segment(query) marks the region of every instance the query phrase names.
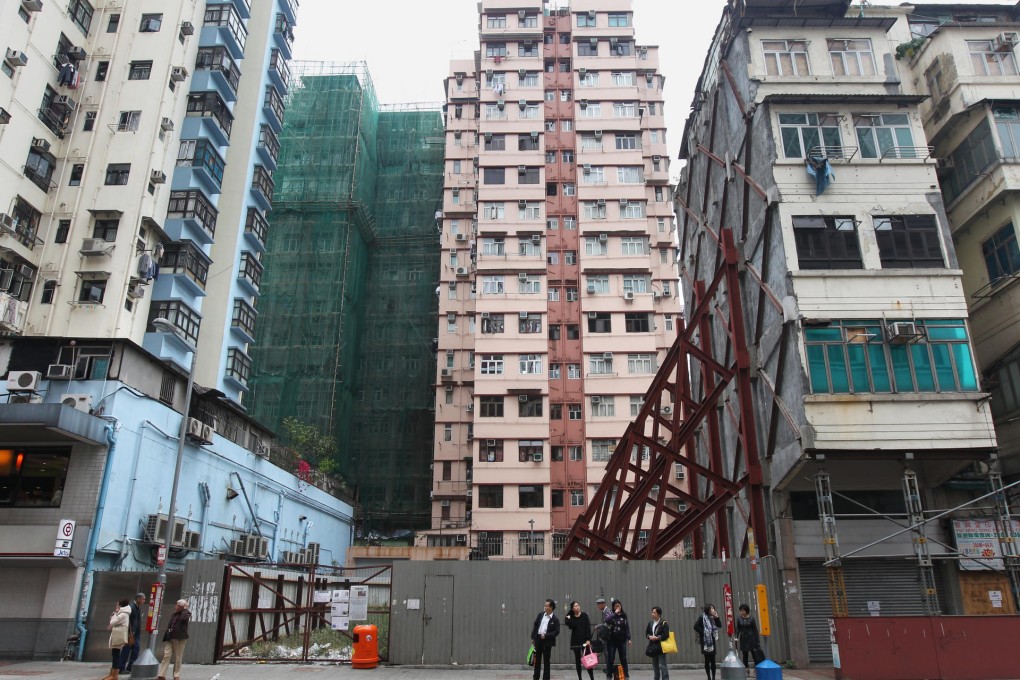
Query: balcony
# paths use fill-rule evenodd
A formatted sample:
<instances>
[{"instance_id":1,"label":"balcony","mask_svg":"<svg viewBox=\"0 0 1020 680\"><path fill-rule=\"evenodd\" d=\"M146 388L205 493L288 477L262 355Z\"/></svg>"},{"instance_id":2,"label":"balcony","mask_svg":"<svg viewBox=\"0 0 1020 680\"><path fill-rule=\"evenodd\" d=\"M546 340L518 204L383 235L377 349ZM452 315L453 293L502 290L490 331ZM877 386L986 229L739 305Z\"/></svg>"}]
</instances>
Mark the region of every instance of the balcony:
<instances>
[{"instance_id":1,"label":"balcony","mask_svg":"<svg viewBox=\"0 0 1020 680\"><path fill-rule=\"evenodd\" d=\"M51 132L62 140L69 131L67 124L69 114L66 112L57 111L48 107L44 107L38 110L38 117Z\"/></svg>"},{"instance_id":2,"label":"balcony","mask_svg":"<svg viewBox=\"0 0 1020 680\"><path fill-rule=\"evenodd\" d=\"M255 165L251 187L251 193L262 209L269 210L272 208L272 204L275 186L271 173L262 165Z\"/></svg>"},{"instance_id":3,"label":"balcony","mask_svg":"<svg viewBox=\"0 0 1020 680\"><path fill-rule=\"evenodd\" d=\"M30 161L30 163L23 166L23 172L25 176L44 192L49 192L58 186L51 180L53 169L52 164L46 166L45 164L37 162L34 163Z\"/></svg>"},{"instance_id":4,"label":"balcony","mask_svg":"<svg viewBox=\"0 0 1020 680\"><path fill-rule=\"evenodd\" d=\"M280 149L280 143L278 137L271 126L265 124L260 126L260 131L257 150L265 165L271 170L275 170L277 167Z\"/></svg>"},{"instance_id":5,"label":"balcony","mask_svg":"<svg viewBox=\"0 0 1020 680\"><path fill-rule=\"evenodd\" d=\"M241 298L235 298L234 301L231 325L231 331L238 335L241 340L246 343L255 343L255 325L258 312L256 309Z\"/></svg>"},{"instance_id":6,"label":"balcony","mask_svg":"<svg viewBox=\"0 0 1020 680\"><path fill-rule=\"evenodd\" d=\"M238 276L238 282L251 294L255 296L259 295L263 266L252 252L247 251L243 251Z\"/></svg>"},{"instance_id":7,"label":"balcony","mask_svg":"<svg viewBox=\"0 0 1020 680\"><path fill-rule=\"evenodd\" d=\"M224 376L225 380L233 384L238 388L247 392L251 368L251 359L239 348L232 348L228 349L227 358L227 363Z\"/></svg>"},{"instance_id":8,"label":"balcony","mask_svg":"<svg viewBox=\"0 0 1020 680\"><path fill-rule=\"evenodd\" d=\"M180 241L167 245L163 256L160 260L160 285L165 274L173 278L175 287L179 282L185 287L191 295L198 297L204 296L211 260L193 241Z\"/></svg>"},{"instance_id":9,"label":"balcony","mask_svg":"<svg viewBox=\"0 0 1020 680\"><path fill-rule=\"evenodd\" d=\"M222 46L228 49L234 59L243 59L247 32L235 4L211 4L206 6L204 21L199 43L200 47L211 47Z\"/></svg>"},{"instance_id":10,"label":"balcony","mask_svg":"<svg viewBox=\"0 0 1020 680\"><path fill-rule=\"evenodd\" d=\"M244 235L247 241L253 248L259 252L265 252L265 243L269 225L263 214L256 208L248 208L245 222Z\"/></svg>"},{"instance_id":11,"label":"balcony","mask_svg":"<svg viewBox=\"0 0 1020 680\"><path fill-rule=\"evenodd\" d=\"M250 19L250 0L232 0L234 8L235 8L242 19Z\"/></svg>"},{"instance_id":12,"label":"balcony","mask_svg":"<svg viewBox=\"0 0 1020 680\"><path fill-rule=\"evenodd\" d=\"M282 98L277 90L274 86L268 85L266 89L263 105L263 112L272 127L276 133L280 133L283 127L285 107Z\"/></svg>"},{"instance_id":13,"label":"balcony","mask_svg":"<svg viewBox=\"0 0 1020 680\"><path fill-rule=\"evenodd\" d=\"M218 211L204 194L199 190L171 191L167 215L167 220L164 226L166 232L173 240L192 240L202 244L211 244L214 240Z\"/></svg>"},{"instance_id":14,"label":"balcony","mask_svg":"<svg viewBox=\"0 0 1020 680\"><path fill-rule=\"evenodd\" d=\"M36 235L36 226L32 225L28 220L20 219L22 220L15 220L13 227L0 223L0 251L9 246L4 243L7 239L12 239L29 251L33 250L38 245L43 245L44 241ZM37 226L38 220L35 220Z\"/></svg>"},{"instance_id":15,"label":"balcony","mask_svg":"<svg viewBox=\"0 0 1020 680\"><path fill-rule=\"evenodd\" d=\"M0 331L19 334L23 331L28 308L28 302L22 301L6 292L0 292Z\"/></svg>"},{"instance_id":16,"label":"balcony","mask_svg":"<svg viewBox=\"0 0 1020 680\"><path fill-rule=\"evenodd\" d=\"M293 25L284 14L277 14L274 29L274 38L278 46L288 59L292 57L294 37L293 29Z\"/></svg>"},{"instance_id":17,"label":"balcony","mask_svg":"<svg viewBox=\"0 0 1020 680\"><path fill-rule=\"evenodd\" d=\"M223 47L200 48L196 60L195 73L192 79L192 91L217 90L224 100L231 103L236 101L241 72L228 50Z\"/></svg>"},{"instance_id":18,"label":"balcony","mask_svg":"<svg viewBox=\"0 0 1020 680\"><path fill-rule=\"evenodd\" d=\"M181 133L182 138L190 138L207 137L215 142L218 147L228 146L234 118L226 103L216 91L196 92L188 95L186 118Z\"/></svg>"},{"instance_id":19,"label":"balcony","mask_svg":"<svg viewBox=\"0 0 1020 680\"><path fill-rule=\"evenodd\" d=\"M292 25L296 24L296 11L299 5L299 0L280 0L280 7L284 15Z\"/></svg>"},{"instance_id":20,"label":"balcony","mask_svg":"<svg viewBox=\"0 0 1020 680\"><path fill-rule=\"evenodd\" d=\"M290 68L284 55L279 49L272 49L269 67L270 79L281 93L286 94L289 88L291 75Z\"/></svg>"},{"instance_id":21,"label":"balcony","mask_svg":"<svg viewBox=\"0 0 1020 680\"><path fill-rule=\"evenodd\" d=\"M185 139L180 141L180 147L176 164L178 168L190 168L193 175L212 193L220 193L225 163L223 159L210 141L203 139ZM176 186L178 179L175 174L174 188L184 188Z\"/></svg>"}]
</instances>

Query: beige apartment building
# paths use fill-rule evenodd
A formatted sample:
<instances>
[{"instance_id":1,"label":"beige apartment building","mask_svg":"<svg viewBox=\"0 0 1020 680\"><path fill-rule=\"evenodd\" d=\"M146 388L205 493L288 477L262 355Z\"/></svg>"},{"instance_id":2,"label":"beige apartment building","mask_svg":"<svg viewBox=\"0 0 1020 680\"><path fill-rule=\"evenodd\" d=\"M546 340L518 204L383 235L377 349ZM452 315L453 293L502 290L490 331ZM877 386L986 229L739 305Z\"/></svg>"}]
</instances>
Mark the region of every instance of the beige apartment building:
<instances>
[{"instance_id":1,"label":"beige apartment building","mask_svg":"<svg viewBox=\"0 0 1020 680\"><path fill-rule=\"evenodd\" d=\"M469 547L472 557L491 559L555 558L562 552L568 531L600 482L605 465L641 404L645 392L675 334L679 311L669 168L657 47L635 44L634 17L630 0L581 0L559 10L537 0L485 0L479 4L480 48L474 59L453 62L447 80L446 174L442 215L436 215L444 252L439 293L438 351L432 528L418 539L429 546Z\"/></svg>"}]
</instances>

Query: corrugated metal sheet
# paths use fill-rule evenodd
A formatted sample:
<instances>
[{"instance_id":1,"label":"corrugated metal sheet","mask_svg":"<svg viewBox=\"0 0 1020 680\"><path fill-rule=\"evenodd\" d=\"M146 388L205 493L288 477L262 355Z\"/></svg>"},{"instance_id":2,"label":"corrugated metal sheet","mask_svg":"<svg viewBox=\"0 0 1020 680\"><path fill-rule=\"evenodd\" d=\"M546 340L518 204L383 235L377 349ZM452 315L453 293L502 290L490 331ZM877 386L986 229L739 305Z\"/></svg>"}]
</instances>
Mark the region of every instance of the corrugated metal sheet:
<instances>
[{"instance_id":1,"label":"corrugated metal sheet","mask_svg":"<svg viewBox=\"0 0 1020 680\"><path fill-rule=\"evenodd\" d=\"M188 599L191 618L189 625L189 642L185 650L185 663L211 664L215 662L216 643L220 614L220 601L224 577L225 562L218 560L186 560L180 599ZM162 617L164 624L168 622L174 607L174 600L167 599Z\"/></svg>"},{"instance_id":2,"label":"corrugated metal sheet","mask_svg":"<svg viewBox=\"0 0 1020 680\"><path fill-rule=\"evenodd\" d=\"M679 652L673 663L698 663L701 657L692 629L701 605L709 600L722 610L722 582L732 582L734 608L744 601L754 607L756 575L745 560L730 561L724 569L720 560L685 560L654 562L567 562L538 560L506 562L406 562L394 563L390 646L392 663L522 664L530 642L530 629L546 598L555 599L560 620L569 601L577 599L592 619L597 612L594 600L599 596L622 600L637 638L631 655L636 664L646 663L640 638L652 606L660 606L677 637ZM761 568L769 589L774 634L769 645L770 656L781 661L789 657L780 584L771 560ZM553 652L553 663L573 663L565 637ZM684 598L693 598L697 608L683 608Z\"/></svg>"},{"instance_id":3,"label":"corrugated metal sheet","mask_svg":"<svg viewBox=\"0 0 1020 680\"><path fill-rule=\"evenodd\" d=\"M892 616L925 614L920 592L918 568L915 561L907 559L863 559L844 562L844 579L847 591L849 616L869 616L871 612L868 607L868 602L879 602L880 614ZM831 609L826 570L820 561L800 560L799 570L809 657L812 662L831 662L832 658L828 624ZM941 607L945 611L945 590L939 572L935 573Z\"/></svg>"}]
</instances>

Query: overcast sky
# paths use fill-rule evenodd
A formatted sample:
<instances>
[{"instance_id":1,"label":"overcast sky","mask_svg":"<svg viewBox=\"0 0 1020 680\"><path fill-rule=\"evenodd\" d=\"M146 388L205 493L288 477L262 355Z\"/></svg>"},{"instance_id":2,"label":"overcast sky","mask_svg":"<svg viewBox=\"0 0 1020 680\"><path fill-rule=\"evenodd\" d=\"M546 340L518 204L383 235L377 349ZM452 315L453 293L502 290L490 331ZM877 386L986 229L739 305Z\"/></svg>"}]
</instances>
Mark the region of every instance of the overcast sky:
<instances>
[{"instance_id":1,"label":"overcast sky","mask_svg":"<svg viewBox=\"0 0 1020 680\"><path fill-rule=\"evenodd\" d=\"M478 0L301 0L296 31L295 59L316 61L366 61L381 103L441 102L443 98L442 80L447 76L450 58L470 58L477 47ZM665 106L669 146L674 159L709 42L725 5L725 0L633 0L637 44L660 46L660 70L666 79ZM927 0L934 4L980 4L975 0ZM568 5L565 1L552 0L554 6ZM893 1L872 4L898 4Z\"/></svg>"}]
</instances>

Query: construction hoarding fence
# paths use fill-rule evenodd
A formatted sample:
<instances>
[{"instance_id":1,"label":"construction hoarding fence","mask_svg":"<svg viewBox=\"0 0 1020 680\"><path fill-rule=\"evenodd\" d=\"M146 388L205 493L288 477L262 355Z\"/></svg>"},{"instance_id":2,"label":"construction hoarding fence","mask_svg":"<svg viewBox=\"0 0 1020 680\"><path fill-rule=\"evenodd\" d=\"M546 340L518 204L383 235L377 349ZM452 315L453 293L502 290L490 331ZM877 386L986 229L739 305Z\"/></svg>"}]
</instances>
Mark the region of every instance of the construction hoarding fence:
<instances>
[{"instance_id":1,"label":"construction hoarding fence","mask_svg":"<svg viewBox=\"0 0 1020 680\"><path fill-rule=\"evenodd\" d=\"M371 624L378 628L379 658L385 663L389 658L391 566L379 566L364 568L334 568L318 566L249 564L236 563L226 565L224 580L216 659L222 661L298 662L325 661L345 663L351 661L353 630L356 625Z\"/></svg>"}]
</instances>

